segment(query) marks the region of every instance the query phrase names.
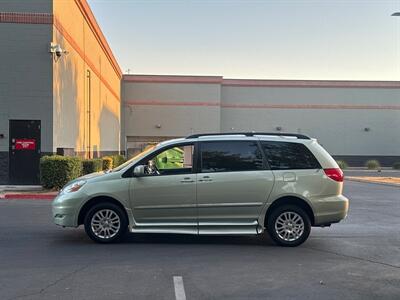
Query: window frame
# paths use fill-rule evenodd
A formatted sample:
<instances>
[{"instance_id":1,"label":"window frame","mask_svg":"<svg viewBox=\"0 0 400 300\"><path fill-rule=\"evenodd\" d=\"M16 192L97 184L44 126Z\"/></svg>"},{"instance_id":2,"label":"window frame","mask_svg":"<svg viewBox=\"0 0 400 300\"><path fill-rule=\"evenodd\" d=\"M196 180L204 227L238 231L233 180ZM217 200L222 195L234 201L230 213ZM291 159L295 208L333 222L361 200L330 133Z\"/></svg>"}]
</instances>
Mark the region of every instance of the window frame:
<instances>
[{"instance_id":1,"label":"window frame","mask_svg":"<svg viewBox=\"0 0 400 300\"><path fill-rule=\"evenodd\" d=\"M201 141L199 142L197 156L197 169L198 173L223 173L244 172L254 172L261 171L270 170L269 165L267 161L266 156L262 148L259 140L257 139L251 140L221 140ZM210 143L224 143L224 142L228 143L231 142L246 143L251 143L251 142L255 144L260 152L262 161L262 168L257 170L243 170L231 171L233 170L227 171L205 172L203 172L202 146L203 144Z\"/></svg>"},{"instance_id":2,"label":"window frame","mask_svg":"<svg viewBox=\"0 0 400 300\"><path fill-rule=\"evenodd\" d=\"M134 164L123 174L123 177L136 177L133 175L133 171L136 166L142 165L147 161L154 158L155 157L161 153L168 150L176 147L187 146L193 146L194 148L193 152L192 167L192 172L183 174L168 174L146 175L141 177L153 177L168 176L185 175L189 175L196 174L197 172L198 165L197 164L198 158L197 160L198 152L198 142L181 142L174 144L166 145L150 153L149 153Z\"/></svg>"}]
</instances>

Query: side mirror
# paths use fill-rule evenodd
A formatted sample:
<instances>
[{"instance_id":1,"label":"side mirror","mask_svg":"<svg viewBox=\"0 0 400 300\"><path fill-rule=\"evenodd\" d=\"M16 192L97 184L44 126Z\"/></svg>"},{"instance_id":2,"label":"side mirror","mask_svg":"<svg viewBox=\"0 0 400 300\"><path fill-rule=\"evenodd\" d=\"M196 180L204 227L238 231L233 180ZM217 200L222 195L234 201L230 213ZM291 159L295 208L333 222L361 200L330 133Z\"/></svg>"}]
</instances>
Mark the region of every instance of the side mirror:
<instances>
[{"instance_id":1,"label":"side mirror","mask_svg":"<svg viewBox=\"0 0 400 300\"><path fill-rule=\"evenodd\" d=\"M135 167L133 173L134 177L141 177L145 175L145 166L143 165L139 165Z\"/></svg>"}]
</instances>

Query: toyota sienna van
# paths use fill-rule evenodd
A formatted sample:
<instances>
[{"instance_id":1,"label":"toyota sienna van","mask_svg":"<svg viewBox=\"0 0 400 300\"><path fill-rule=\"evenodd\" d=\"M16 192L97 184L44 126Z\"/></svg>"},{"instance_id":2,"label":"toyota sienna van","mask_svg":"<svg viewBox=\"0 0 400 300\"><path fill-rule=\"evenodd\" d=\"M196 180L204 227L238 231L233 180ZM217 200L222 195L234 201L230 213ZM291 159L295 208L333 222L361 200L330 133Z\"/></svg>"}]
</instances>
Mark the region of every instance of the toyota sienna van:
<instances>
[{"instance_id":1,"label":"toyota sienna van","mask_svg":"<svg viewBox=\"0 0 400 300\"><path fill-rule=\"evenodd\" d=\"M54 222L64 227L76 227L83 225L88 236L96 242L109 243L120 240L127 232L191 234L200 235L252 235L268 233L274 242L282 246L297 246L306 241L313 226L329 226L340 221L346 217L349 205L348 199L342 195L343 183L343 173L335 161L316 140L299 133L239 133L197 134L182 138L162 142L148 149L111 171L90 174L72 181L63 188L53 202L52 207Z\"/></svg>"}]
</instances>

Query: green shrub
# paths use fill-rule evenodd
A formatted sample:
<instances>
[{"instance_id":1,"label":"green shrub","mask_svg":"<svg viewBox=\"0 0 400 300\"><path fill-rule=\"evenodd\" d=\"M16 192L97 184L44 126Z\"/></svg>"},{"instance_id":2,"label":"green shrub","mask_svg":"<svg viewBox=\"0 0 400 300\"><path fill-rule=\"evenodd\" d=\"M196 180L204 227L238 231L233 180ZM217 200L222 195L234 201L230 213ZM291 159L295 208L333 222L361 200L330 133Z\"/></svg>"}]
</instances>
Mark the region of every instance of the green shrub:
<instances>
[{"instance_id":1,"label":"green shrub","mask_svg":"<svg viewBox=\"0 0 400 300\"><path fill-rule=\"evenodd\" d=\"M104 156L103 158L102 156L102 170L109 170L113 168L113 161L112 157L108 156Z\"/></svg>"},{"instance_id":2,"label":"green shrub","mask_svg":"<svg viewBox=\"0 0 400 300\"><path fill-rule=\"evenodd\" d=\"M368 160L365 165L368 169L380 169L381 165L380 167L380 164L378 160Z\"/></svg>"},{"instance_id":3,"label":"green shrub","mask_svg":"<svg viewBox=\"0 0 400 300\"><path fill-rule=\"evenodd\" d=\"M399 162L395 162L393 165L393 169L400 170L400 160Z\"/></svg>"},{"instance_id":4,"label":"green shrub","mask_svg":"<svg viewBox=\"0 0 400 300\"><path fill-rule=\"evenodd\" d=\"M83 160L82 161L82 175L90 174L91 173L98 172L102 170L103 163L102 159L85 159Z\"/></svg>"},{"instance_id":5,"label":"green shrub","mask_svg":"<svg viewBox=\"0 0 400 300\"><path fill-rule=\"evenodd\" d=\"M55 155L53 156L43 156L40 160L40 180L43 187L49 189L59 189L63 187L66 183L80 176L82 168L81 160L76 157L70 157Z\"/></svg>"},{"instance_id":6,"label":"green shrub","mask_svg":"<svg viewBox=\"0 0 400 300\"><path fill-rule=\"evenodd\" d=\"M113 160L113 167L117 167L122 164L126 161L125 157L122 155L113 155L111 156Z\"/></svg>"},{"instance_id":7,"label":"green shrub","mask_svg":"<svg viewBox=\"0 0 400 300\"><path fill-rule=\"evenodd\" d=\"M340 168L343 170L347 168L348 168L348 164L344 161L342 160L338 160L336 161Z\"/></svg>"}]
</instances>

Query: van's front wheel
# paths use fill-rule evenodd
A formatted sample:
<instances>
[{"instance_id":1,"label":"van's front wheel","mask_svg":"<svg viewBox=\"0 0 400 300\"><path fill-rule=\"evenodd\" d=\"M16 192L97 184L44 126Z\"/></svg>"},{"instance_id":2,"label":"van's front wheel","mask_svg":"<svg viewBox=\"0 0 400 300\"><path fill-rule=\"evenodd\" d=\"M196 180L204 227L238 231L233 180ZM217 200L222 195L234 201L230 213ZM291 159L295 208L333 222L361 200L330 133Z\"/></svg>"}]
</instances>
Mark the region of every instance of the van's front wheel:
<instances>
[{"instance_id":1,"label":"van's front wheel","mask_svg":"<svg viewBox=\"0 0 400 300\"><path fill-rule=\"evenodd\" d=\"M269 216L267 222L267 229L270 236L278 245L290 247L294 247L299 245L305 242L310 234L311 228L311 224L310 219L305 211L299 207L294 205L284 205L276 208Z\"/></svg>"},{"instance_id":2,"label":"van's front wheel","mask_svg":"<svg viewBox=\"0 0 400 300\"><path fill-rule=\"evenodd\" d=\"M117 241L123 237L127 230L127 220L126 216L120 207L114 204L110 203L99 203L91 208L86 215L84 222L86 234L93 240L97 242L104 243L111 243Z\"/></svg>"}]
</instances>

